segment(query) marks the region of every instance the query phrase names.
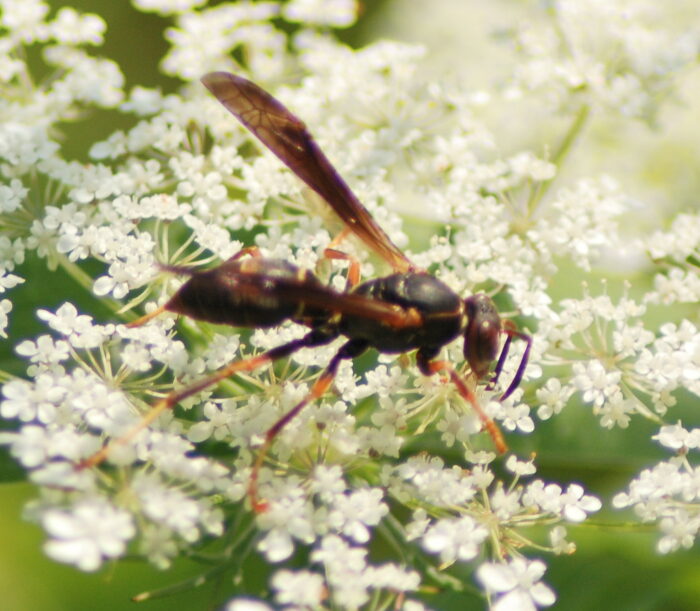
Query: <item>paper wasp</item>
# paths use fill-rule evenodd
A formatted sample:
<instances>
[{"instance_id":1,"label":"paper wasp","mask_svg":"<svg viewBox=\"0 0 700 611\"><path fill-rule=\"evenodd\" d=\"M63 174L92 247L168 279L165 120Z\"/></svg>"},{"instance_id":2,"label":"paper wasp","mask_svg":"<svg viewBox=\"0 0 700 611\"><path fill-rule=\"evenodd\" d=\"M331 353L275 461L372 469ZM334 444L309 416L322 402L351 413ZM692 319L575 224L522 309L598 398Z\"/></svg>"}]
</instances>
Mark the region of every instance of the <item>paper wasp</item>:
<instances>
[{"instance_id":1,"label":"paper wasp","mask_svg":"<svg viewBox=\"0 0 700 611\"><path fill-rule=\"evenodd\" d=\"M246 79L224 72L213 72L202 77L203 84L249 130L337 213L347 228L386 261L395 270L391 275L359 283L359 263L331 246L325 256L349 260L348 289L342 293L322 284L312 273L281 260L263 258L254 247L245 250L208 272L176 267L167 269L190 277L164 306L131 324L140 325L165 310L209 322L240 327L262 328L276 326L290 319L311 329L305 336L252 357L232 362L209 376L159 400L135 429L111 443L124 444L166 409L238 372L249 371L287 356L300 349L327 344L341 336L347 339L314 383L308 395L280 419L268 431L252 470L248 494L255 509L264 507L258 498L257 478L265 456L278 433L309 403L321 397L329 388L342 360L354 358L370 348L387 353L403 353L416 350L416 365L425 376L441 372L449 376L463 398L469 402L501 454L507 449L500 430L481 408L473 391L450 363L436 358L442 348L460 335L464 338L463 354L477 380L485 379L498 353L501 333L507 335L490 384L495 385L514 337L526 341L525 351L511 384L501 396L502 401L514 391L524 375L532 339L508 321L502 321L490 296L479 293L463 299L436 277L415 267L379 226L324 155L302 122L269 93ZM82 464L87 467L101 462L109 453L109 444Z\"/></svg>"}]
</instances>

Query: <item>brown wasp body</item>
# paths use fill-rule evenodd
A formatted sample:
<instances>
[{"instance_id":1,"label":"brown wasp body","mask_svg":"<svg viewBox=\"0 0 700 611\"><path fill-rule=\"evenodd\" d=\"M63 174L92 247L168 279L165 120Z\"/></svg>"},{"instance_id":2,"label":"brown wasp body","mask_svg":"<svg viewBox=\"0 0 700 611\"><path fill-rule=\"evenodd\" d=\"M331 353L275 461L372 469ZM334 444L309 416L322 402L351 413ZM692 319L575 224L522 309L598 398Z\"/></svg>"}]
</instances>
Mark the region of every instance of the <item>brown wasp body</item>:
<instances>
[{"instance_id":1,"label":"brown wasp body","mask_svg":"<svg viewBox=\"0 0 700 611\"><path fill-rule=\"evenodd\" d=\"M332 166L301 121L273 97L246 79L219 71L205 75L202 81L215 97L295 173L333 208L348 228L394 268L395 274L359 283L356 261L334 249L326 249L330 258L349 259L348 291L340 292L323 285L311 272L299 269L286 261L262 258L254 247L245 250L213 270L197 272L187 268L169 268L190 278L164 307L132 324L142 324L165 309L207 322L254 328L271 327L290 319L309 327L309 332L303 337L253 357L231 363L210 376L179 391L175 391L157 403L136 430L112 443L124 443L165 409L239 371L249 371L304 348L326 344L343 335L346 339L307 395L268 431L252 471L249 494L254 507L261 508L257 493L257 476L265 456L276 435L304 406L326 393L342 360L354 358L370 348L387 353L402 353L416 350L416 362L423 375L445 372L481 419L500 453L507 449L499 429L482 410L474 394L450 363L436 359L441 348L459 336L464 336L464 356L477 380L486 377L499 351L501 333L507 337L496 366L492 385L498 379L513 336L528 343L514 379L500 399L508 398L522 379L532 339L501 320L491 299L482 293L463 299L437 278L416 268L391 241ZM90 466L103 460L109 451L109 445L83 463Z\"/></svg>"}]
</instances>

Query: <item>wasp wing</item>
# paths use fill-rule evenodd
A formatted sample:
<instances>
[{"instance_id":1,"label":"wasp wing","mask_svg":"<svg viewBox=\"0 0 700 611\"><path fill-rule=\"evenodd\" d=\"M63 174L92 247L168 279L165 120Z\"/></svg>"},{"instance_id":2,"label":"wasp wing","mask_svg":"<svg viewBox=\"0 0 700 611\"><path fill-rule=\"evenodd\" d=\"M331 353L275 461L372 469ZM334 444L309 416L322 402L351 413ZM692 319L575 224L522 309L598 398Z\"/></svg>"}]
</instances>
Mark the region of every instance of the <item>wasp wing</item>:
<instances>
[{"instance_id":1,"label":"wasp wing","mask_svg":"<svg viewBox=\"0 0 700 611\"><path fill-rule=\"evenodd\" d=\"M202 82L221 103L233 114L269 149L302 180L328 203L348 227L368 246L381 256L397 271L405 272L414 267L404 254L390 239L355 195L321 150L302 122L274 97L247 79L225 72L212 72L201 78Z\"/></svg>"},{"instance_id":2,"label":"wasp wing","mask_svg":"<svg viewBox=\"0 0 700 611\"><path fill-rule=\"evenodd\" d=\"M353 293L341 293L320 284L311 286L305 284L292 282L286 280L279 283L278 288L284 295L311 309L317 309L331 313L354 316L362 318L376 320L394 328L398 328L419 326L423 324L423 317L413 308L407 309L398 305Z\"/></svg>"},{"instance_id":3,"label":"wasp wing","mask_svg":"<svg viewBox=\"0 0 700 611\"><path fill-rule=\"evenodd\" d=\"M322 284L312 275L299 270L295 278L280 274L279 262L261 259L248 259L252 266L236 261L230 261L208 271L196 271L190 268L177 266L163 266L170 272L188 275L189 279L163 308L199 320L235 326L251 326L260 327L277 325L290 318L299 320L310 317L330 320L336 314L354 316L380 321L394 328L420 325L423 320L417 311L359 294L340 292Z\"/></svg>"}]
</instances>

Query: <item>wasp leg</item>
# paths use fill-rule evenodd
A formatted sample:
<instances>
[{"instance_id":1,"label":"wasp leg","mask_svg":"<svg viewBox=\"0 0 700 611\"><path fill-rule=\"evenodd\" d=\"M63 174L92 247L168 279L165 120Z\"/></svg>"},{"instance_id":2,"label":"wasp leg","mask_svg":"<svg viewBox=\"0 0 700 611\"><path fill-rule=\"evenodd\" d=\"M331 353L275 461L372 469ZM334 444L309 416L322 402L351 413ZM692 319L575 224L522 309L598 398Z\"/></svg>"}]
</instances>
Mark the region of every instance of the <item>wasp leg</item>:
<instances>
[{"instance_id":1,"label":"wasp leg","mask_svg":"<svg viewBox=\"0 0 700 611\"><path fill-rule=\"evenodd\" d=\"M340 363L344 360L355 358L364 352L368 346L367 342L363 340L350 340L341 347L331 360L324 371L315 382L309 392L304 398L285 414L266 432L264 442L259 450L251 472L248 489L248 496L255 512L264 512L267 508L267 502L259 500L258 491L258 485L259 473L265 458L275 438L285 426L299 414L305 406L323 396L330 386L337 372Z\"/></svg>"},{"instance_id":2,"label":"wasp leg","mask_svg":"<svg viewBox=\"0 0 700 611\"><path fill-rule=\"evenodd\" d=\"M333 260L347 260L349 264L345 291L349 291L360 282L360 263L355 257L344 252L337 248L350 234L350 229L346 226L329 244L324 251L324 257Z\"/></svg>"},{"instance_id":3,"label":"wasp leg","mask_svg":"<svg viewBox=\"0 0 700 611\"><path fill-rule=\"evenodd\" d=\"M350 228L346 226L332 239L327 248L334 250L337 249L340 244L349 236L351 232Z\"/></svg>"},{"instance_id":4,"label":"wasp leg","mask_svg":"<svg viewBox=\"0 0 700 611\"><path fill-rule=\"evenodd\" d=\"M227 261L235 261L241 258L246 255L248 255L254 258L262 258L262 254L257 246L248 246L250 247L245 247L229 258Z\"/></svg>"},{"instance_id":5,"label":"wasp leg","mask_svg":"<svg viewBox=\"0 0 700 611\"><path fill-rule=\"evenodd\" d=\"M452 364L447 361L435 361L431 360L434 355L432 351L422 349L417 352L417 364L421 372L425 375L431 375L443 371L447 373L463 398L468 401L484 427L491 437L497 452L501 454L505 453L508 449L502 434L495 422L485 413L472 390L466 384L462 378L454 368Z\"/></svg>"},{"instance_id":6,"label":"wasp leg","mask_svg":"<svg viewBox=\"0 0 700 611\"><path fill-rule=\"evenodd\" d=\"M79 468L85 468L97 465L104 461L115 446L125 445L139 433L153 422L167 409L171 409L181 401L238 372L251 371L276 360L285 357L302 348L318 346L329 343L338 333L330 333L325 330L313 330L305 336L269 350L256 356L233 362L210 375L180 390L172 392L154 404L141 420L123 435L111 441L100 450L80 463Z\"/></svg>"},{"instance_id":7,"label":"wasp leg","mask_svg":"<svg viewBox=\"0 0 700 611\"><path fill-rule=\"evenodd\" d=\"M334 260L347 260L349 264L345 291L349 291L359 283L360 279L360 262L353 256L338 250L329 247L324 250L324 256L329 259Z\"/></svg>"},{"instance_id":8,"label":"wasp leg","mask_svg":"<svg viewBox=\"0 0 700 611\"><path fill-rule=\"evenodd\" d=\"M165 305L163 305L150 312L126 324L127 327L132 328L140 326L155 318L161 314L166 310Z\"/></svg>"}]
</instances>

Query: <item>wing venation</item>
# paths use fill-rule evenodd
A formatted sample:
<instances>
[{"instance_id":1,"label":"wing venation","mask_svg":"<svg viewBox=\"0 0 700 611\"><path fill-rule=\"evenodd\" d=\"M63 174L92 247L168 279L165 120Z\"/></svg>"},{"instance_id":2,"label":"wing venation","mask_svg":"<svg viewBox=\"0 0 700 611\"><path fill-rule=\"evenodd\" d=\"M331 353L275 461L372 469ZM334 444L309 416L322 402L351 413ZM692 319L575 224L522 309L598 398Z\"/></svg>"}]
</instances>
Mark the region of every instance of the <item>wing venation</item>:
<instances>
[{"instance_id":1,"label":"wing venation","mask_svg":"<svg viewBox=\"0 0 700 611\"><path fill-rule=\"evenodd\" d=\"M204 76L201 81L223 105L235 116L269 149L303 181L326 201L344 222L363 242L386 260L395 270L404 272L414 268L411 262L390 239L338 173L307 130L305 124L293 114L280 102L268 93L247 79L225 72L213 72Z\"/></svg>"}]
</instances>

